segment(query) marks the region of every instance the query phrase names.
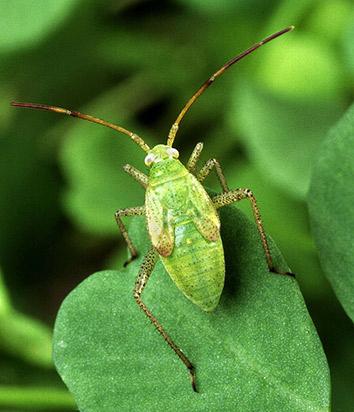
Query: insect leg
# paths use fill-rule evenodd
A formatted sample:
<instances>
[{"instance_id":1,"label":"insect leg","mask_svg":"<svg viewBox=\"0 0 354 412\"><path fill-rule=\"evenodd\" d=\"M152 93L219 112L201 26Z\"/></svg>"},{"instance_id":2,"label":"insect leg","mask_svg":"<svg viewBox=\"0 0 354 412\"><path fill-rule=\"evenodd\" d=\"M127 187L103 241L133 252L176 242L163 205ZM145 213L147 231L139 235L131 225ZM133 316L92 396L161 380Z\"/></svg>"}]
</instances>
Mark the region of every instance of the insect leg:
<instances>
[{"instance_id":1,"label":"insect leg","mask_svg":"<svg viewBox=\"0 0 354 412\"><path fill-rule=\"evenodd\" d=\"M136 258L138 254L129 236L126 228L121 218L125 216L139 216L145 214L145 206L141 206L139 207L135 207L120 209L115 212L115 219L126 242L129 250L132 256L124 263L124 267L126 266Z\"/></svg>"},{"instance_id":2,"label":"insect leg","mask_svg":"<svg viewBox=\"0 0 354 412\"><path fill-rule=\"evenodd\" d=\"M127 164L123 166L123 170L131 176L139 183L145 188L147 187L148 183L148 177L143 173L134 167L128 164Z\"/></svg>"},{"instance_id":3,"label":"insect leg","mask_svg":"<svg viewBox=\"0 0 354 412\"><path fill-rule=\"evenodd\" d=\"M188 161L186 166L189 172L194 173L196 164L199 159L201 153L203 149L203 143L201 142L199 142L195 147Z\"/></svg>"},{"instance_id":4,"label":"insect leg","mask_svg":"<svg viewBox=\"0 0 354 412\"><path fill-rule=\"evenodd\" d=\"M174 351L188 369L190 374L193 391L197 392L196 387L195 370L189 359L185 356L181 350L173 341L163 328L159 322L154 316L141 299L141 295L145 287L157 261L158 255L155 249L151 248L145 257L143 262L140 268L139 272L134 289L134 297L137 303L167 343Z\"/></svg>"},{"instance_id":5,"label":"insect leg","mask_svg":"<svg viewBox=\"0 0 354 412\"><path fill-rule=\"evenodd\" d=\"M201 182L203 182L213 169L214 167L217 174L220 183L224 193L229 192L229 189L227 184L226 179L219 162L215 159L209 159L199 172L197 176L197 179Z\"/></svg>"},{"instance_id":6,"label":"insect leg","mask_svg":"<svg viewBox=\"0 0 354 412\"><path fill-rule=\"evenodd\" d=\"M226 193L220 194L213 197L212 200L214 204L217 209L230 204L241 200L246 199L250 200L255 220L259 233L262 243L268 265L269 271L280 274L285 275L294 276L294 274L289 272L280 272L275 269L269 247L265 232L262 221L259 209L257 205L256 199L253 193L250 189L244 188L237 188L239 189L232 190Z\"/></svg>"}]
</instances>

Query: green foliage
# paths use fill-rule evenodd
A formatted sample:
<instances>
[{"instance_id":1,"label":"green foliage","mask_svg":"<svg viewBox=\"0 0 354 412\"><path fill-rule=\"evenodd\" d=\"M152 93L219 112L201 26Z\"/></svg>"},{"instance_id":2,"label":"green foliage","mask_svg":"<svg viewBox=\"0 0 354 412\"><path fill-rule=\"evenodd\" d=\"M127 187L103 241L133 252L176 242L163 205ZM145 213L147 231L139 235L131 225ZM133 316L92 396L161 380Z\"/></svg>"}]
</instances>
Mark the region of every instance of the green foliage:
<instances>
[{"instance_id":1,"label":"green foliage","mask_svg":"<svg viewBox=\"0 0 354 412\"><path fill-rule=\"evenodd\" d=\"M183 0L179 0L180 2L185 4L186 6L204 13L209 14L230 12L233 9L235 9L235 3L243 4L245 0L237 0L237 2L231 2L227 0L221 0L216 2L211 0L188 0L190 1ZM256 0L252 2L258 2Z\"/></svg>"},{"instance_id":2,"label":"green foliage","mask_svg":"<svg viewBox=\"0 0 354 412\"><path fill-rule=\"evenodd\" d=\"M288 39L282 39L282 43L279 48L270 48L265 51L263 61L257 71L257 81L265 88L281 97L288 98L307 104L312 102L321 104L322 101L326 99L330 100L337 99L340 92L343 88L343 84L344 78L341 72L341 66L337 59L335 52L328 43L319 40L308 34L297 33L297 36L292 36ZM296 56L296 64L294 64L293 56Z\"/></svg>"},{"instance_id":3,"label":"green foliage","mask_svg":"<svg viewBox=\"0 0 354 412\"><path fill-rule=\"evenodd\" d=\"M15 0L2 4L0 43L0 262L5 278L0 283L0 407L37 410L63 409L62 396L67 396L67 408L73 408L71 398L66 395L59 377L50 367L50 331L44 323L51 324L62 300L85 276L103 268L117 268L127 255L126 246L120 237L113 217L116 208L144 204L143 189L120 169L128 162L144 171L143 152L126 137L95 125L47 113L19 110L9 106L10 100L25 100L53 104L83 111L122 125L141 135L151 145L165 141L170 126L183 104L203 81L226 60L268 34L293 23L297 30L261 49L231 70L204 94L183 121L175 144L185 162L197 141L205 142L202 162L213 156L220 161L231 188L249 187L256 195L266 230L280 248L297 279L325 349L331 371L333 411L350 411L354 402L352 360L353 335L351 322L333 295L331 285L342 300L335 278L344 280L343 262L330 273L323 261L327 256L319 249L323 267L331 281L330 286L319 265L317 247L309 227L306 199L311 174L322 140L353 98L354 82L354 8L351 0L270 0L205 1L197 0L126 0L122 2L81 0L38 1ZM136 318L166 355L165 381L172 378L187 390L182 392L191 397L186 371L139 311ZM338 235L351 225L352 213L344 210L344 197L334 205L337 209L329 231L339 222L344 223L331 238L334 250L343 245L333 261L351 248L350 238L345 246ZM171 333L192 356L195 351L195 340L175 328L171 322ZM327 153L335 171L351 160L350 147L346 152ZM235 320L239 319L235 292L235 306L217 309L227 317L235 309ZM131 277L126 298L136 311L130 290L134 281ZM215 176L210 175L206 184L219 191ZM238 206L252 217L250 206L245 200ZM167 310L161 314L161 321L172 319ZM242 398L242 391L235 386L236 398ZM204 388L207 377L198 371ZM234 379L226 374L219 382ZM209 339L201 330L199 340ZM345 194L349 192L350 180L348 176ZM265 388L256 378L256 388ZM230 287L228 283L225 298L227 303ZM145 293L153 293L153 282ZM264 341L254 340L257 349ZM57 390L62 391L60 397L52 396ZM261 316L267 317L268 305ZM185 301L179 293L176 301ZM165 279L172 291L176 288ZM139 341L133 348L142 349ZM133 276L130 270L122 276ZM329 239L326 232L321 242ZM271 366L276 355L272 351ZM236 321L231 324L241 330ZM335 172L330 178L339 179ZM241 376L237 368L234 376Z\"/></svg>"},{"instance_id":4,"label":"green foliage","mask_svg":"<svg viewBox=\"0 0 354 412\"><path fill-rule=\"evenodd\" d=\"M352 76L353 79L354 77L354 45L352 41L352 40L354 33L354 20L351 25L347 29L344 33L344 39L343 44L345 52L345 58L344 63L345 61L348 70Z\"/></svg>"},{"instance_id":5,"label":"green foliage","mask_svg":"<svg viewBox=\"0 0 354 412\"><path fill-rule=\"evenodd\" d=\"M234 207L228 207L222 214L222 233L227 262L226 283L219 307L212 314L207 314L191 303L179 292L159 262L143 295L144 301L196 366L199 395L192 391L186 369L156 331L134 301L131 291L141 259L149 244L142 220L136 217L131 227L131 236L142 253L138 262L132 263L127 270L100 272L86 279L65 299L57 318L54 337L54 356L56 367L78 403L80 410L101 411L115 411L118 405L121 410L135 410L137 403L140 409L147 411L186 409L193 411L216 410L222 405L222 410L237 410L298 411L329 411L329 376L325 356L295 279L269 273L256 227ZM284 270L289 269L273 244L272 248L278 268Z\"/></svg>"},{"instance_id":6,"label":"green foliage","mask_svg":"<svg viewBox=\"0 0 354 412\"><path fill-rule=\"evenodd\" d=\"M1 319L0 337L1 341L0 347L5 350L14 355L41 366L48 367L52 367L51 350L51 333L49 328L38 321L29 317L16 312L14 312Z\"/></svg>"},{"instance_id":7,"label":"green foliage","mask_svg":"<svg viewBox=\"0 0 354 412\"><path fill-rule=\"evenodd\" d=\"M239 85L233 101L235 116L230 117L231 126L241 134L243 141L258 169L267 174L267 178L279 187L300 199L304 198L308 189L312 160L319 143L328 129L339 116L340 108L335 102L323 102L316 105L309 103L300 105L276 95L267 93L261 89L250 85Z\"/></svg>"},{"instance_id":8,"label":"green foliage","mask_svg":"<svg viewBox=\"0 0 354 412\"><path fill-rule=\"evenodd\" d=\"M75 404L71 395L64 390L52 389L48 389L48 387L12 387L0 386L0 404L13 408L21 408L21 410L48 411L49 410L74 410ZM14 412L14 409L10 410Z\"/></svg>"},{"instance_id":9,"label":"green foliage","mask_svg":"<svg viewBox=\"0 0 354 412\"><path fill-rule=\"evenodd\" d=\"M46 0L45 7L40 1L34 0L13 0L7 3L2 3L0 22L2 29L0 39L0 52L8 51L29 45L34 42L39 41L62 22L68 15L77 1L69 0Z\"/></svg>"},{"instance_id":10,"label":"green foliage","mask_svg":"<svg viewBox=\"0 0 354 412\"><path fill-rule=\"evenodd\" d=\"M20 313L13 308L5 286L1 271L0 274L0 348L4 351L16 356L36 365L48 368L52 367L51 350L52 342L50 329L38 321Z\"/></svg>"},{"instance_id":11,"label":"green foliage","mask_svg":"<svg viewBox=\"0 0 354 412\"><path fill-rule=\"evenodd\" d=\"M353 23L354 15L354 10L352 2L349 0L328 0L324 2L318 2L318 5L313 12L309 20L309 26L312 32L316 33L327 40L337 41L337 39L342 37L344 28ZM322 23L326 21L326 25Z\"/></svg>"},{"instance_id":12,"label":"green foliage","mask_svg":"<svg viewBox=\"0 0 354 412\"><path fill-rule=\"evenodd\" d=\"M2 272L0 270L0 316L5 316L11 309L10 296L9 298L8 294L4 281Z\"/></svg>"},{"instance_id":13,"label":"green foliage","mask_svg":"<svg viewBox=\"0 0 354 412\"><path fill-rule=\"evenodd\" d=\"M309 209L313 232L322 266L338 298L349 316L354 320L354 256L353 252L354 244L353 238L354 218L353 210L354 194L353 180L354 176L354 163L351 155L354 149L354 106L352 106L341 120L331 131L319 150L313 172L311 184L308 196Z\"/></svg>"}]
</instances>

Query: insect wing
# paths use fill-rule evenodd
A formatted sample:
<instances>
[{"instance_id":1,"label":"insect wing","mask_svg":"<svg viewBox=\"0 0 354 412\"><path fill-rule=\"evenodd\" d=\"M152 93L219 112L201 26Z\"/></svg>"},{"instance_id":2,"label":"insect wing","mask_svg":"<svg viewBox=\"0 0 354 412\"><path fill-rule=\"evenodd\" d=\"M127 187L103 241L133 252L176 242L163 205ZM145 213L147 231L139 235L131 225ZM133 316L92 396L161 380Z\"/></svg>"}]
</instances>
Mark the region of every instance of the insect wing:
<instances>
[{"instance_id":1,"label":"insect wing","mask_svg":"<svg viewBox=\"0 0 354 412\"><path fill-rule=\"evenodd\" d=\"M155 247L160 255L167 257L172 253L174 245L174 227L168 212L164 209L158 196L155 190L151 187L146 190L146 198L145 200L148 229L153 246Z\"/></svg>"},{"instance_id":2,"label":"insect wing","mask_svg":"<svg viewBox=\"0 0 354 412\"><path fill-rule=\"evenodd\" d=\"M220 223L219 217L211 200L204 188L194 176L190 174L189 184L190 202L191 200L193 213L192 218L195 225L200 234L208 241L215 241L219 239Z\"/></svg>"}]
</instances>

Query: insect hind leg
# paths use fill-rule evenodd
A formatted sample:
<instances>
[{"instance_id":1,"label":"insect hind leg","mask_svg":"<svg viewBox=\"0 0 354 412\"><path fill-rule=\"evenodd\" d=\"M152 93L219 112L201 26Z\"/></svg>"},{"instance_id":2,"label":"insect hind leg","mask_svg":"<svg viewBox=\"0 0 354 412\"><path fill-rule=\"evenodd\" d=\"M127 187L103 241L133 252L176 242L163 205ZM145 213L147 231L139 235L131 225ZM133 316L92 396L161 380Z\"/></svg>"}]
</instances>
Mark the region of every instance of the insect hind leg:
<instances>
[{"instance_id":1,"label":"insect hind leg","mask_svg":"<svg viewBox=\"0 0 354 412\"><path fill-rule=\"evenodd\" d=\"M250 189L246 188L239 188L234 190L233 190L217 195L212 198L214 205L217 209L222 207L244 199L248 199L251 203L252 208L254 217L261 240L265 255L269 271L277 274L286 275L294 277L296 276L290 272L280 272L274 267L273 260L271 255L269 246L263 225L260 212L257 204L256 199L253 193Z\"/></svg>"},{"instance_id":2,"label":"insect hind leg","mask_svg":"<svg viewBox=\"0 0 354 412\"><path fill-rule=\"evenodd\" d=\"M139 272L134 289L134 297L139 307L143 310L145 314L150 320L160 334L181 360L187 368L190 374L193 391L197 392L196 385L195 368L189 360L184 354L181 350L173 341L163 328L159 321L155 317L142 300L141 295L144 289L155 266L158 256L156 249L152 247L149 251L145 257L143 262L140 268Z\"/></svg>"},{"instance_id":3,"label":"insect hind leg","mask_svg":"<svg viewBox=\"0 0 354 412\"><path fill-rule=\"evenodd\" d=\"M116 221L125 241L130 252L131 256L124 264L124 268L135 259L138 255L137 251L132 241L129 236L128 232L121 218L127 216L138 216L145 215L145 206L141 206L139 207L135 207L120 209L115 212L115 217Z\"/></svg>"}]
</instances>

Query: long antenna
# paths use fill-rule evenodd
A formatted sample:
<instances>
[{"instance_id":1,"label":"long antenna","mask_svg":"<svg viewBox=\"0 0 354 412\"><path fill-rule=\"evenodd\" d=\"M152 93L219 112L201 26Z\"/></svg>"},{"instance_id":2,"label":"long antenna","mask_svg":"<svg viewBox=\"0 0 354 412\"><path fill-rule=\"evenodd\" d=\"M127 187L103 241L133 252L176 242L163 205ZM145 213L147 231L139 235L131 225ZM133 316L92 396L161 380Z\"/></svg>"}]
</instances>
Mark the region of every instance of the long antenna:
<instances>
[{"instance_id":1,"label":"long antenna","mask_svg":"<svg viewBox=\"0 0 354 412\"><path fill-rule=\"evenodd\" d=\"M293 30L295 26L290 26L267 37L261 41L255 44L240 54L234 57L226 63L207 80L188 101L180 113L170 129L167 141L167 145L172 146L179 127L181 121L185 115L192 105L203 92L214 82L216 78L220 76L230 67L260 47L278 37L284 34Z\"/></svg>"},{"instance_id":2,"label":"long antenna","mask_svg":"<svg viewBox=\"0 0 354 412\"><path fill-rule=\"evenodd\" d=\"M49 111L63 114L67 115L88 121L99 124L125 134L128 136L147 153L151 149L144 141L141 137L134 133L122 127L103 120L86 114L83 114L77 111L72 111L64 108L42 104L31 103L21 102L12 102L11 105L17 107L36 109Z\"/></svg>"}]
</instances>

